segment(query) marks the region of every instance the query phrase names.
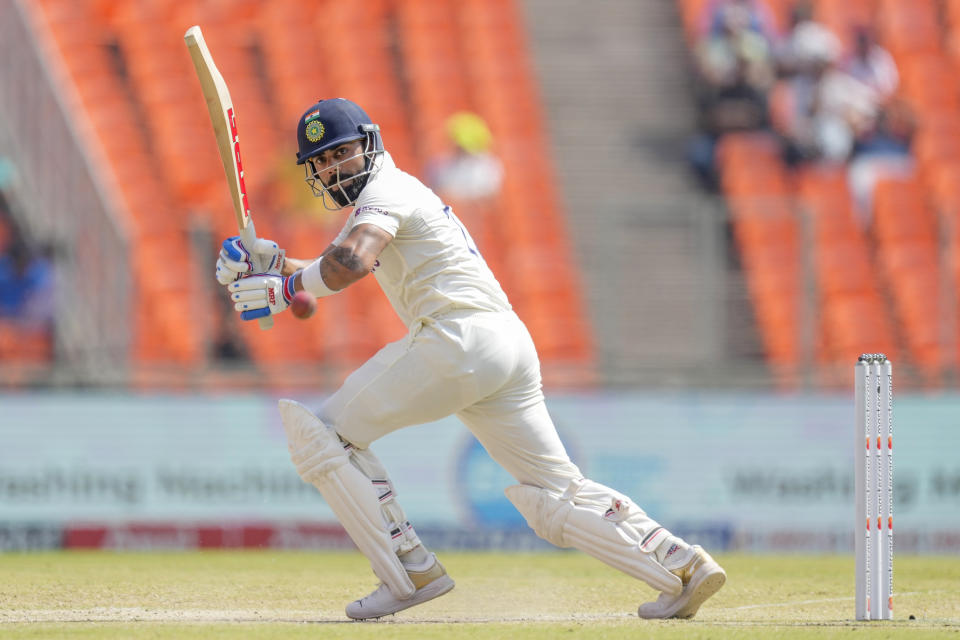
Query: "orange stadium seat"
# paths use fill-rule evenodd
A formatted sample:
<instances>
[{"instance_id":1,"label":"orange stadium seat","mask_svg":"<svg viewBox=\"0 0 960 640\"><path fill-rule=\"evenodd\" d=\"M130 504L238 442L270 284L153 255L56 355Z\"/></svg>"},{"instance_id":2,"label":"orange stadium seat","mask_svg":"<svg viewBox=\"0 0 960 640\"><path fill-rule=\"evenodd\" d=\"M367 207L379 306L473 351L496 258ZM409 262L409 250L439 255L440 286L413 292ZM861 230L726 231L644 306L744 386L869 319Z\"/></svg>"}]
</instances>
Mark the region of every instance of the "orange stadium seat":
<instances>
[{"instance_id":1,"label":"orange stadium seat","mask_svg":"<svg viewBox=\"0 0 960 640\"><path fill-rule=\"evenodd\" d=\"M819 283L819 289L822 295L828 298L839 295L858 295L871 292L871 287L873 275L870 263L861 244L855 242L847 243L819 244L813 248L814 269Z\"/></svg>"},{"instance_id":2,"label":"orange stadium seat","mask_svg":"<svg viewBox=\"0 0 960 640\"><path fill-rule=\"evenodd\" d=\"M955 223L960 221L960 158L944 159L930 168L926 175L931 201L935 208L938 218L943 221L951 221Z\"/></svg>"},{"instance_id":3,"label":"orange stadium seat","mask_svg":"<svg viewBox=\"0 0 960 640\"><path fill-rule=\"evenodd\" d=\"M945 0L942 5L943 9L944 31L944 47L952 62L956 63L960 55L960 4L955 0Z\"/></svg>"},{"instance_id":4,"label":"orange stadium seat","mask_svg":"<svg viewBox=\"0 0 960 640\"><path fill-rule=\"evenodd\" d=\"M788 373L800 365L801 351L803 270L800 220L790 201L791 178L780 158L779 144L771 135L759 133L741 133L725 135L718 146L717 157L720 164L721 184L730 212L733 235L737 246L761 341L768 362L780 372Z\"/></svg>"},{"instance_id":5,"label":"orange stadium seat","mask_svg":"<svg viewBox=\"0 0 960 640\"><path fill-rule=\"evenodd\" d=\"M873 231L875 239L891 245L915 242L928 246L935 246L936 238L933 217L925 202L925 195L917 182L912 180L885 179L878 182L874 196L874 220Z\"/></svg>"},{"instance_id":6,"label":"orange stadium seat","mask_svg":"<svg viewBox=\"0 0 960 640\"><path fill-rule=\"evenodd\" d=\"M49 329L32 327L6 319L0 319L0 364L21 366L27 364L40 365L52 363L53 355L53 335Z\"/></svg>"},{"instance_id":7,"label":"orange stadium seat","mask_svg":"<svg viewBox=\"0 0 960 640\"><path fill-rule=\"evenodd\" d=\"M811 244L808 248L812 255L812 268L817 287L821 319L818 356L821 362L841 366L860 353L879 349L871 345L883 344L886 348L894 342L890 314L883 304L879 287L863 232L854 220L845 172L837 168L811 167L800 172L797 181L797 198L808 225L805 237Z\"/></svg>"},{"instance_id":8,"label":"orange stadium seat","mask_svg":"<svg viewBox=\"0 0 960 640\"><path fill-rule=\"evenodd\" d=\"M928 113L951 111L955 112L960 105L960 89L955 81L956 69L946 62L942 54L924 53L908 56L899 66L902 74L901 93L915 110L922 117Z\"/></svg>"},{"instance_id":9,"label":"orange stadium seat","mask_svg":"<svg viewBox=\"0 0 960 640\"><path fill-rule=\"evenodd\" d=\"M814 4L814 19L821 23L833 32L844 43L846 51L850 51L852 29L857 27L874 25L876 17L877 0L847 0L843 2L837 2L833 0L817 0Z\"/></svg>"},{"instance_id":10,"label":"orange stadium seat","mask_svg":"<svg viewBox=\"0 0 960 640\"><path fill-rule=\"evenodd\" d=\"M876 295L863 294L844 296L823 307L823 346L827 361L844 365L852 361L860 354L866 352L882 352L897 361L898 355L891 322L882 299Z\"/></svg>"},{"instance_id":11,"label":"orange stadium seat","mask_svg":"<svg viewBox=\"0 0 960 640\"><path fill-rule=\"evenodd\" d=\"M938 8L934 0L911 0L907 3L900 0L879 0L879 15L881 41L898 59L905 54L924 52L938 52L942 50L940 31L938 23Z\"/></svg>"},{"instance_id":12,"label":"orange stadium seat","mask_svg":"<svg viewBox=\"0 0 960 640\"><path fill-rule=\"evenodd\" d=\"M850 204L849 195L844 189L842 199L834 199L831 194L823 194L824 200L817 202L806 201L802 200L798 203L801 208L800 213L804 228L804 237L814 244L814 247L825 244L850 242L861 237L862 233L857 222L854 218Z\"/></svg>"},{"instance_id":13,"label":"orange stadium seat","mask_svg":"<svg viewBox=\"0 0 960 640\"><path fill-rule=\"evenodd\" d=\"M274 3L265 4L262 16L258 23L258 35L263 48L265 64L276 92L274 97L280 110L280 116L283 123L293 123L311 103L323 96L333 95L332 80L324 70L324 65L315 63L320 57L319 44L314 40L312 22L303 20L304 12L310 12L316 8L316 3Z\"/></svg>"},{"instance_id":14,"label":"orange stadium seat","mask_svg":"<svg viewBox=\"0 0 960 640\"><path fill-rule=\"evenodd\" d=\"M900 325L910 360L923 375L933 378L941 372L944 361L938 354L941 315L940 296L941 287L938 243L934 215L927 204L925 194L918 181L886 179L877 184L875 197L874 232L881 271L890 290L895 314Z\"/></svg>"},{"instance_id":15,"label":"orange stadium seat","mask_svg":"<svg viewBox=\"0 0 960 640\"><path fill-rule=\"evenodd\" d=\"M755 218L744 216L734 217L734 232L739 245L744 272L756 316L761 339L766 346L766 355L773 362L784 364L796 363L798 355L799 315L799 294L801 286L800 257L796 222L790 217L771 217L769 209Z\"/></svg>"}]
</instances>

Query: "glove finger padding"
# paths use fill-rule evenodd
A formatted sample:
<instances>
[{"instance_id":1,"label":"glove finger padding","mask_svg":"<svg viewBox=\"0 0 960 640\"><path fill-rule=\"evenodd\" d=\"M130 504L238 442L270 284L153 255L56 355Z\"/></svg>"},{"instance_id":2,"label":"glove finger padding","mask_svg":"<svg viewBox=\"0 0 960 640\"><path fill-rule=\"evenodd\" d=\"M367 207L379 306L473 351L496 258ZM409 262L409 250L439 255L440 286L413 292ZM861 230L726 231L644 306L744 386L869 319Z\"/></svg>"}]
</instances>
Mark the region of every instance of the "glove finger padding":
<instances>
[{"instance_id":1,"label":"glove finger padding","mask_svg":"<svg viewBox=\"0 0 960 640\"><path fill-rule=\"evenodd\" d=\"M224 264L218 260L215 275L215 277L218 283L225 286L241 278L243 274L230 269Z\"/></svg>"},{"instance_id":2,"label":"glove finger padding","mask_svg":"<svg viewBox=\"0 0 960 640\"><path fill-rule=\"evenodd\" d=\"M266 306L266 295L264 290L258 290L238 291L231 294L231 299L236 303L251 303L259 301L263 304L254 306Z\"/></svg>"},{"instance_id":3,"label":"glove finger padding","mask_svg":"<svg viewBox=\"0 0 960 640\"><path fill-rule=\"evenodd\" d=\"M245 262L249 263L250 259L250 253L248 249L243 243L239 236L231 236L223 241L221 252L229 259L236 262Z\"/></svg>"},{"instance_id":4,"label":"glove finger padding","mask_svg":"<svg viewBox=\"0 0 960 640\"><path fill-rule=\"evenodd\" d=\"M242 241L239 236L233 236L224 240L218 257L215 277L221 285L227 285L238 280L245 275L257 271L268 274L279 275L282 270L285 259L285 251L279 248L278 244L272 240L262 239L256 239L251 251Z\"/></svg>"},{"instance_id":5,"label":"glove finger padding","mask_svg":"<svg viewBox=\"0 0 960 640\"><path fill-rule=\"evenodd\" d=\"M237 273L242 274L251 271L252 267L250 261L233 260L225 249L221 249L218 260L218 266L222 264L228 269Z\"/></svg>"},{"instance_id":6,"label":"glove finger padding","mask_svg":"<svg viewBox=\"0 0 960 640\"><path fill-rule=\"evenodd\" d=\"M224 240L218 257L216 269L216 279L221 285L226 285L237 280L247 273L253 270L254 266L249 252L237 235Z\"/></svg>"},{"instance_id":7,"label":"glove finger padding","mask_svg":"<svg viewBox=\"0 0 960 640\"><path fill-rule=\"evenodd\" d=\"M229 284L228 289L235 304L235 309L241 313L241 319L250 320L279 313L286 309L289 304L284 291L286 278L278 275L270 275L258 274L243 278L236 282Z\"/></svg>"}]
</instances>

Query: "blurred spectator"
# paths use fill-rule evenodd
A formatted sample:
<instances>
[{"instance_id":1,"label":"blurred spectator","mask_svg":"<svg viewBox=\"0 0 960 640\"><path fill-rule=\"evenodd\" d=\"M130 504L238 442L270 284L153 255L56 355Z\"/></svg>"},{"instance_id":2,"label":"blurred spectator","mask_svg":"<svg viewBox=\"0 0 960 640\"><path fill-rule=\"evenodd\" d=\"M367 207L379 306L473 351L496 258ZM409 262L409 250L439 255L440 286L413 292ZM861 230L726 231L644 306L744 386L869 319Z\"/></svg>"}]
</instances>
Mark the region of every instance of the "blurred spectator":
<instances>
[{"instance_id":1,"label":"blurred spectator","mask_svg":"<svg viewBox=\"0 0 960 640\"><path fill-rule=\"evenodd\" d=\"M877 100L882 103L892 97L899 83L899 74L894 59L888 51L876 43L872 30L864 26L854 27L854 49L852 53L843 65L843 69L852 76L875 91L877 95Z\"/></svg>"},{"instance_id":2,"label":"blurred spectator","mask_svg":"<svg viewBox=\"0 0 960 640\"><path fill-rule=\"evenodd\" d=\"M881 179L891 177L909 177L914 172L914 163L910 150L910 143L916 127L913 114L906 104L900 101L893 101L880 112L875 128L855 143L848 171L848 183L854 203L855 212L862 227L867 228L870 224L872 217L872 197L875 185Z\"/></svg>"},{"instance_id":3,"label":"blurred spectator","mask_svg":"<svg viewBox=\"0 0 960 640\"><path fill-rule=\"evenodd\" d=\"M747 9L736 3L723 8L720 14L722 20L720 29L713 31L699 42L696 51L696 60L699 74L709 86L730 86L743 80L755 88L764 91L769 88L773 80L773 62L771 44L760 34L750 28L750 17Z\"/></svg>"},{"instance_id":4,"label":"blurred spectator","mask_svg":"<svg viewBox=\"0 0 960 640\"><path fill-rule=\"evenodd\" d=\"M830 31L818 23L807 21L798 24L790 37L790 49L795 73L780 85L776 102L775 126L784 139L786 160L790 165L808 161L844 162L850 157L856 138L873 129L880 105L876 91L839 67L841 48L839 39Z\"/></svg>"},{"instance_id":5,"label":"blurred spectator","mask_svg":"<svg viewBox=\"0 0 960 640\"><path fill-rule=\"evenodd\" d=\"M701 15L699 33L701 38L713 36L724 32L731 10L743 14L746 20L746 27L751 31L764 37L768 43L773 43L779 38L773 15L766 3L762 0L711 0L705 6Z\"/></svg>"},{"instance_id":6,"label":"blurred spectator","mask_svg":"<svg viewBox=\"0 0 960 640\"><path fill-rule=\"evenodd\" d=\"M21 324L35 328L43 327L52 328L54 313L53 265L47 252L33 252L15 235L8 249L0 256L0 317L11 319Z\"/></svg>"},{"instance_id":7,"label":"blurred spectator","mask_svg":"<svg viewBox=\"0 0 960 640\"><path fill-rule=\"evenodd\" d=\"M0 319L31 329L37 329L52 333L55 310L55 292L53 254L51 247L46 246L36 249L30 247L13 218L4 188L14 179L15 171L13 164L6 158L0 156Z\"/></svg>"},{"instance_id":8,"label":"blurred spectator","mask_svg":"<svg viewBox=\"0 0 960 640\"><path fill-rule=\"evenodd\" d=\"M446 119L445 126L449 150L433 160L426 169L426 182L455 213L470 230L473 240L488 256L497 250L496 243L497 230L493 222L494 208L502 187L504 172L501 160L492 150L493 136L485 121L477 114L470 112L458 112Z\"/></svg>"},{"instance_id":9,"label":"blurred spectator","mask_svg":"<svg viewBox=\"0 0 960 640\"><path fill-rule=\"evenodd\" d=\"M447 118L446 129L451 145L451 151L431 162L427 170L427 177L431 187L443 198L459 205L492 199L499 193L504 175L500 159L491 152L492 135L485 121L478 115L468 112L459 112Z\"/></svg>"},{"instance_id":10,"label":"blurred spectator","mask_svg":"<svg viewBox=\"0 0 960 640\"><path fill-rule=\"evenodd\" d=\"M797 2L791 6L788 29L786 36L775 43L775 55L778 75L782 77L790 77L799 71L800 63L798 59L798 45L802 45L797 36L803 32L800 26L814 21L814 11L812 3L807 1Z\"/></svg>"},{"instance_id":11,"label":"blurred spectator","mask_svg":"<svg viewBox=\"0 0 960 640\"><path fill-rule=\"evenodd\" d=\"M767 92L774 78L772 51L766 39L750 27L750 17L744 8L735 3L723 8L723 29L703 39L697 48L696 61L699 79L698 90L700 133L692 142L688 151L689 160L706 187L712 189L717 188L717 172L715 164L715 147L720 138L727 132L764 129L768 126Z\"/></svg>"}]
</instances>

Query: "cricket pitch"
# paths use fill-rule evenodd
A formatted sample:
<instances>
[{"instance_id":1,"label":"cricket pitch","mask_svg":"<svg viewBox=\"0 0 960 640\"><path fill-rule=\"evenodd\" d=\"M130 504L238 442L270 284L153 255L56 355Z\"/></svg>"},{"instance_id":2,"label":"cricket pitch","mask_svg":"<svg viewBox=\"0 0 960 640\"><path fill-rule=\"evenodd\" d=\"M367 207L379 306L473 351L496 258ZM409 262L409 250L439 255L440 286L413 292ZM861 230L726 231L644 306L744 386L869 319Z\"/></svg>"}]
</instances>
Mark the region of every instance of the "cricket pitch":
<instances>
[{"instance_id":1,"label":"cricket pitch","mask_svg":"<svg viewBox=\"0 0 960 640\"><path fill-rule=\"evenodd\" d=\"M5 579L0 584L0 636L7 638L277 638L517 638L521 640L556 638L751 638L850 637L921 638L960 633L960 556L899 556L895 563L895 620L891 622L854 622L853 556L769 555L714 555L728 573L727 585L689 621L647 621L637 618L636 606L657 596L650 588L582 554L561 552L532 554L447 552L438 554L458 585L449 595L378 621L356 623L345 618L343 605L375 588L376 582L363 556L348 552L203 552L135 553L71 552L3 555L0 559Z\"/></svg>"}]
</instances>

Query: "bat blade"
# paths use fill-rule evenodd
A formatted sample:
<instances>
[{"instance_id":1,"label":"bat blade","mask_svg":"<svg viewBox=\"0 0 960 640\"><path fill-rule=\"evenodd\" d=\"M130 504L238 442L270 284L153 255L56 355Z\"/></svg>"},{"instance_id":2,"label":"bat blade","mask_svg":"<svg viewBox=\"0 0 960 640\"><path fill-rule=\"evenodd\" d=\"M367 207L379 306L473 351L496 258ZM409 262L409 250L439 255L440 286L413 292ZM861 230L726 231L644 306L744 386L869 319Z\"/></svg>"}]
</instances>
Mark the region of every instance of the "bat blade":
<instances>
[{"instance_id":1,"label":"bat blade","mask_svg":"<svg viewBox=\"0 0 960 640\"><path fill-rule=\"evenodd\" d=\"M195 25L186 31L184 38L199 81L209 114L232 201L236 220L242 241L250 251L257 270L262 270L252 253L256 235L245 185L234 106L226 82L218 69L206 44L200 27ZM274 324L270 316L259 319L261 329L268 329Z\"/></svg>"}]
</instances>

